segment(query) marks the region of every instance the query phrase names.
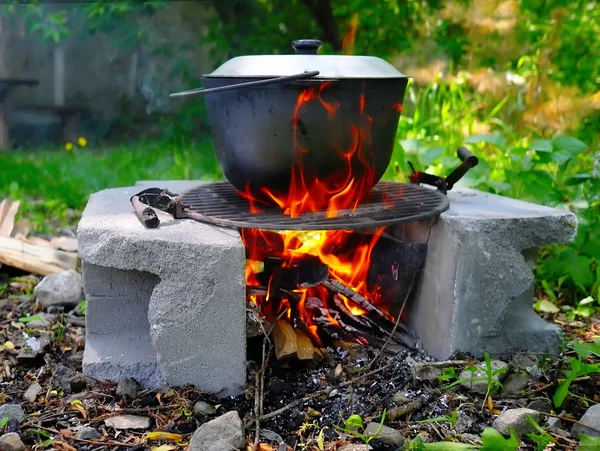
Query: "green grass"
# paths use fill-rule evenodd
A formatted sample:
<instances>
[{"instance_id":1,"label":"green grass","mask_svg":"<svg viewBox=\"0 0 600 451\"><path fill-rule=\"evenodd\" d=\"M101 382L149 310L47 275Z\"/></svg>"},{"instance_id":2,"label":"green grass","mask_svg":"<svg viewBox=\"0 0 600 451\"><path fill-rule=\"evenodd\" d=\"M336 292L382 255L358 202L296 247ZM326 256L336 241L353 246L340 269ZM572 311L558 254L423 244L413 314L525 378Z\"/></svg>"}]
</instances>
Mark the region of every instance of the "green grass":
<instances>
[{"instance_id":1,"label":"green grass","mask_svg":"<svg viewBox=\"0 0 600 451\"><path fill-rule=\"evenodd\" d=\"M0 199L4 197L22 198L24 196L60 202L71 208L82 209L91 193L107 188L125 186L129 186L141 179L196 179L201 178L213 180L222 177L210 141L194 144L130 143L114 148L88 149L76 148L69 152L63 149L40 149L33 151L20 150L5 154L0 154Z\"/></svg>"}]
</instances>

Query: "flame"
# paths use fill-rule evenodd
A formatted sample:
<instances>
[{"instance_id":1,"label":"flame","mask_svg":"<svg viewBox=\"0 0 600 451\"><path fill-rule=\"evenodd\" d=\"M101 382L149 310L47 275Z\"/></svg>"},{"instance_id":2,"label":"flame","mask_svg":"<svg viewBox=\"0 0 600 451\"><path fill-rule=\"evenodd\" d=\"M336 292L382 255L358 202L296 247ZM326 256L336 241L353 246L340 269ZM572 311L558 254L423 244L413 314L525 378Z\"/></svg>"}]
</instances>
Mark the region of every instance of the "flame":
<instances>
[{"instance_id":1,"label":"flame","mask_svg":"<svg viewBox=\"0 0 600 451\"><path fill-rule=\"evenodd\" d=\"M356 31L358 27L358 14L354 14L350 22L349 29L348 33L344 37L342 41L342 52L347 55L354 55L354 46L356 35Z\"/></svg>"},{"instance_id":2,"label":"flame","mask_svg":"<svg viewBox=\"0 0 600 451\"><path fill-rule=\"evenodd\" d=\"M248 296L251 303L258 307L267 320L272 321L282 317L292 322L300 322L303 329L316 344L320 344L318 319L324 320L329 327L340 327L340 322L330 314L336 311L334 294L322 285L310 286L306 288L296 287L290 291L282 291L275 271L265 270L267 258L276 259L280 268L293 268L309 259L327 266L329 279L338 281L351 288L386 313L385 307L380 305L380 295L376 289L370 289L367 284L372 251L385 229L381 227L369 233L358 234L345 230L315 231L285 231L279 232L254 229L241 229L241 234L247 253L246 286L266 288L266 294ZM354 211L363 197L369 192L375 181L370 142L373 119L366 114L367 102L364 93L357 93L358 122L349 126L348 134L350 138L346 148L334 146L339 157L339 168L323 178L313 176L307 177L304 170L303 159L312 151L301 144L304 125L302 114L306 105L312 102L318 102L330 118L336 113L339 105L326 101L323 97L331 83L324 83L317 89L311 88L305 89L299 94L293 112L291 123L295 154L295 161L291 172L289 190L284 194L275 192L263 187L259 189L261 199L253 195L248 187L240 194L248 200L250 213L255 214L262 210L259 205L269 203L277 205L285 215L295 218L309 212L325 212L326 217L331 218ZM361 316L368 313L347 297L338 295L345 307L352 315ZM390 111L400 111L402 105L394 105ZM362 166L362 171L356 171L357 166Z\"/></svg>"}]
</instances>

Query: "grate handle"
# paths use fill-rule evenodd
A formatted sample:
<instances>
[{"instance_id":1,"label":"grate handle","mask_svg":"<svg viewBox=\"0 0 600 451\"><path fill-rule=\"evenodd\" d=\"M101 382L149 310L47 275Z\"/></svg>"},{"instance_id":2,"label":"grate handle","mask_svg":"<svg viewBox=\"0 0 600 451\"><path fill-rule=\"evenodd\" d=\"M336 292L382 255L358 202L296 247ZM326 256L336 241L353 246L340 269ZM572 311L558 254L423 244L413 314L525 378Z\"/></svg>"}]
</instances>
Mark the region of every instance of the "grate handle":
<instances>
[{"instance_id":1,"label":"grate handle","mask_svg":"<svg viewBox=\"0 0 600 451\"><path fill-rule=\"evenodd\" d=\"M458 158L462 161L462 164L446 177L446 189L451 190L456 182L457 183L472 167L476 167L479 162L478 158L471 152L465 147L462 146L458 148L457 153Z\"/></svg>"}]
</instances>

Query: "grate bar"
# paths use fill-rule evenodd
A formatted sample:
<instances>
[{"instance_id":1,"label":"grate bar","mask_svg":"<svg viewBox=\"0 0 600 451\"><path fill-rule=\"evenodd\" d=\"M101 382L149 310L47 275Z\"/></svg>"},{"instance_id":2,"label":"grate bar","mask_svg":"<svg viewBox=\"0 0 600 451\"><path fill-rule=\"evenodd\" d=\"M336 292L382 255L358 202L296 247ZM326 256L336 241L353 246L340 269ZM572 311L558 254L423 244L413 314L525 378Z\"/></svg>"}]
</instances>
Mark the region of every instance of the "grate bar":
<instances>
[{"instance_id":1,"label":"grate bar","mask_svg":"<svg viewBox=\"0 0 600 451\"><path fill-rule=\"evenodd\" d=\"M181 194L180 199L190 210L206 216L227 220L240 228L254 228L268 230L319 230L372 228L417 221L437 216L449 208L448 198L438 191L417 185L394 182L379 182L354 211L340 210L337 217L327 218L325 211L307 213L294 219L286 215L276 206L265 206L257 204L263 212L252 214L249 210L249 204L230 183L225 181L199 186Z\"/></svg>"}]
</instances>

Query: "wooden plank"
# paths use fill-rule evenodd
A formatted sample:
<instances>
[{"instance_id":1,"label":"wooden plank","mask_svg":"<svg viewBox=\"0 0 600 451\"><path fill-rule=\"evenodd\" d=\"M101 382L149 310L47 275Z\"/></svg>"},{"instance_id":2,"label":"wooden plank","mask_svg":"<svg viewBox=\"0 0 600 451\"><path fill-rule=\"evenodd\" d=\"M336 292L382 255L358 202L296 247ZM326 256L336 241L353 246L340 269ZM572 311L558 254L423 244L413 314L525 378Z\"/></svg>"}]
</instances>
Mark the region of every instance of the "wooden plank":
<instances>
[{"instance_id":1,"label":"wooden plank","mask_svg":"<svg viewBox=\"0 0 600 451\"><path fill-rule=\"evenodd\" d=\"M8 237L0 237L0 252L6 251L13 254L22 255L27 258L34 259L42 263L48 264L65 269L76 269L78 264L78 257L76 253L56 250L51 248L47 248Z\"/></svg>"},{"instance_id":2,"label":"wooden plank","mask_svg":"<svg viewBox=\"0 0 600 451\"><path fill-rule=\"evenodd\" d=\"M14 226L14 221L21 201L16 201L12 203L5 199L0 204L0 237L8 237L10 236Z\"/></svg>"},{"instance_id":3,"label":"wooden plank","mask_svg":"<svg viewBox=\"0 0 600 451\"><path fill-rule=\"evenodd\" d=\"M64 271L64 268L43 262L29 256L4 250L0 250L0 263L16 268L38 275L43 276L62 271Z\"/></svg>"}]
</instances>

